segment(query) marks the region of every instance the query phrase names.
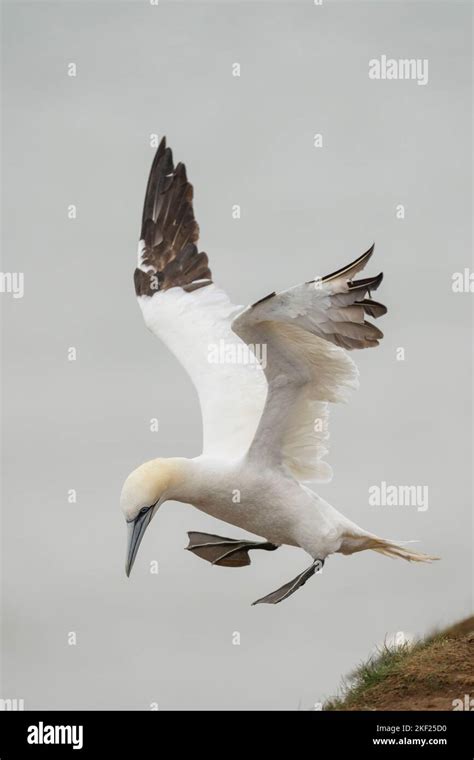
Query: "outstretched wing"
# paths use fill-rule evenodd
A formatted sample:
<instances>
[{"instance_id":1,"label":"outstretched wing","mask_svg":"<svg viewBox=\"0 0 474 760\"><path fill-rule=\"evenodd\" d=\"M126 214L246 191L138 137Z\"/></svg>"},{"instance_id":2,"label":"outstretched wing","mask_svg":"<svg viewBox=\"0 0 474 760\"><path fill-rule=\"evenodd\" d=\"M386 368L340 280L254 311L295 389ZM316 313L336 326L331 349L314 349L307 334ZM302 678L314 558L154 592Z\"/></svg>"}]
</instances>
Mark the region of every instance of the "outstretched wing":
<instances>
[{"instance_id":1,"label":"outstretched wing","mask_svg":"<svg viewBox=\"0 0 474 760\"><path fill-rule=\"evenodd\" d=\"M199 230L193 211L193 187L188 181L184 165L179 163L174 167L172 153L163 137L154 159L146 190L138 255L138 265L134 275L136 293L147 327L167 345L188 372L198 392L203 420L203 452L210 455L235 456L246 451L253 437L264 406L267 384L258 364L246 345L231 329L232 318L243 308L233 305L226 294L212 283L207 255L197 249Z\"/></svg>"},{"instance_id":2,"label":"outstretched wing","mask_svg":"<svg viewBox=\"0 0 474 760\"><path fill-rule=\"evenodd\" d=\"M376 346L383 336L379 329L364 319L367 314L375 318L386 313L386 307L370 298L370 293L380 285L383 275L353 281L353 276L365 267L373 252L373 247L349 265L323 278L297 286L278 294L273 293L248 308L233 320L232 329L248 344L262 346L261 353L267 356L264 369L269 388L264 411L248 455L273 466L283 464L300 480L330 480L332 473L330 466L322 461L327 452L328 426L328 402L345 401L358 384L358 370L346 350Z\"/></svg>"},{"instance_id":3,"label":"outstretched wing","mask_svg":"<svg viewBox=\"0 0 474 760\"><path fill-rule=\"evenodd\" d=\"M140 238L138 267L135 271L135 286L137 295L152 295L156 290L164 291L174 287L180 287L187 292L206 286L213 280L208 264L208 256L203 252L199 253L195 244L199 237L199 228L194 216L193 205L193 186L188 182L184 163L178 163L174 169L171 149L166 146L166 138L163 138L156 152L149 176L145 197Z\"/></svg>"}]
</instances>

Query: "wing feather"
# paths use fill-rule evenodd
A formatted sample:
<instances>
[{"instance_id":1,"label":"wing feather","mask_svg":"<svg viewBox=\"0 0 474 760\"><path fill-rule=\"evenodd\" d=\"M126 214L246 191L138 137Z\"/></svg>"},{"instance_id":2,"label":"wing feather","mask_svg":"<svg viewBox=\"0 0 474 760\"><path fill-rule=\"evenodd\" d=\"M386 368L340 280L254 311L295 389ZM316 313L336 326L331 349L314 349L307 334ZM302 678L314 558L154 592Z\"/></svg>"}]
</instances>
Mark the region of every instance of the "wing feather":
<instances>
[{"instance_id":1,"label":"wing feather","mask_svg":"<svg viewBox=\"0 0 474 760\"><path fill-rule=\"evenodd\" d=\"M331 468L323 459L328 450L328 403L346 401L358 384L358 370L346 351L376 346L384 334L364 318L366 313L376 318L386 312L386 307L365 296L380 285L383 275L355 281L351 278L366 265L374 250L374 246L349 265L323 278L300 285L256 303L237 316L232 323L233 330L248 344L264 343L267 347L265 372L269 388L264 412L248 454L263 463L284 465L300 480L328 480L331 476Z\"/></svg>"},{"instance_id":2,"label":"wing feather","mask_svg":"<svg viewBox=\"0 0 474 760\"><path fill-rule=\"evenodd\" d=\"M203 452L212 456L238 456L247 450L252 440L264 407L267 383L258 363L245 344L231 329L232 318L244 308L235 306L224 292L212 284L207 255L197 249L199 229L193 210L193 189L187 178L186 169L181 162L174 167L171 151L163 137L153 161L145 195L138 255L138 266L134 274L136 292L146 325L174 354L189 374L198 392L203 420Z\"/></svg>"},{"instance_id":3,"label":"wing feather","mask_svg":"<svg viewBox=\"0 0 474 760\"><path fill-rule=\"evenodd\" d=\"M151 167L145 195L138 255L138 266L134 274L135 288L137 296L148 295L175 287L180 287L189 292L212 283L212 277L206 252L199 252L195 243L199 237L199 227L194 215L193 202L193 187L188 181L185 166L181 162L174 167L171 149L166 146L166 139L162 138Z\"/></svg>"}]
</instances>

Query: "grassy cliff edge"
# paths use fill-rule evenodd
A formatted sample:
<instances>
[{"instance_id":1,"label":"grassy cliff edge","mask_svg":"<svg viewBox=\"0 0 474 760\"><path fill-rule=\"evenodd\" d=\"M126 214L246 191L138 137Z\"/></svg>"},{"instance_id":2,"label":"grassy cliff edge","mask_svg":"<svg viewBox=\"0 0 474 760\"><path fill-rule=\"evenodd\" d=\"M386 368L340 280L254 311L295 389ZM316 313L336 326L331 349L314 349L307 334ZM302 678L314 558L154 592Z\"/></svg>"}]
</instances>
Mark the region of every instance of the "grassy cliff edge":
<instances>
[{"instance_id":1,"label":"grassy cliff edge","mask_svg":"<svg viewBox=\"0 0 474 760\"><path fill-rule=\"evenodd\" d=\"M323 710L373 710L377 711L392 710L435 710L474 709L474 616L412 644L404 644L398 647L386 647L357 668L350 676L350 685L342 687L340 696L328 700L324 705Z\"/></svg>"}]
</instances>

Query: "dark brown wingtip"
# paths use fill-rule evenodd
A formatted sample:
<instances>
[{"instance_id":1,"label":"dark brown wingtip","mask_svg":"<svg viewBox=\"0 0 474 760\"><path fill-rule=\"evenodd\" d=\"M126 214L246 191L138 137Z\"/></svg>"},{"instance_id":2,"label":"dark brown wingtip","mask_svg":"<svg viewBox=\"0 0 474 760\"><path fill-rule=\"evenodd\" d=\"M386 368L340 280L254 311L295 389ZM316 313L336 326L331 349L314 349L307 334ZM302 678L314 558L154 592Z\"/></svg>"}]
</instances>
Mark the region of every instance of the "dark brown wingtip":
<instances>
[{"instance_id":1,"label":"dark brown wingtip","mask_svg":"<svg viewBox=\"0 0 474 760\"><path fill-rule=\"evenodd\" d=\"M348 276L348 279L350 279L350 273L355 269L360 268L360 265L365 266L365 265L371 257L374 251L375 243L373 243L370 248L356 259L349 264L321 278L321 282L327 282L332 279L335 279L345 274L345 272Z\"/></svg>"},{"instance_id":2,"label":"dark brown wingtip","mask_svg":"<svg viewBox=\"0 0 474 760\"><path fill-rule=\"evenodd\" d=\"M251 308L253 308L262 303L270 299L276 295L276 291L274 291L269 294L258 300L252 304L251 303Z\"/></svg>"},{"instance_id":3,"label":"dark brown wingtip","mask_svg":"<svg viewBox=\"0 0 474 760\"><path fill-rule=\"evenodd\" d=\"M377 341L381 340L384 336L383 332L377 327L370 322L364 320L364 325L367 331L367 336L368 340L373 341Z\"/></svg>"},{"instance_id":4,"label":"dark brown wingtip","mask_svg":"<svg viewBox=\"0 0 474 760\"><path fill-rule=\"evenodd\" d=\"M377 289L381 283L383 279L383 271L375 277L371 278L366 278L358 280L354 280L348 283L349 290L357 288L364 288L369 291Z\"/></svg>"},{"instance_id":5,"label":"dark brown wingtip","mask_svg":"<svg viewBox=\"0 0 474 760\"><path fill-rule=\"evenodd\" d=\"M177 178L184 183L188 181L187 178L186 166L183 162L179 162L176 166L175 170L175 174Z\"/></svg>"},{"instance_id":6,"label":"dark brown wingtip","mask_svg":"<svg viewBox=\"0 0 474 760\"><path fill-rule=\"evenodd\" d=\"M134 272L134 280L135 292L137 296L152 296L158 289L157 285L158 283L158 275L150 274L144 272L137 267ZM151 280L153 276L155 280Z\"/></svg>"},{"instance_id":7,"label":"dark brown wingtip","mask_svg":"<svg viewBox=\"0 0 474 760\"><path fill-rule=\"evenodd\" d=\"M150 220L155 221L154 215L156 196L163 190L163 182L166 181L167 175L174 172L172 151L166 144L166 137L164 136L161 140L156 151L150 169L145 194L142 216L142 222L140 235L140 239L144 239L144 232L147 221Z\"/></svg>"},{"instance_id":8,"label":"dark brown wingtip","mask_svg":"<svg viewBox=\"0 0 474 760\"><path fill-rule=\"evenodd\" d=\"M155 154L154 160L152 165L155 164L166 154L170 155L172 159L172 152L171 148L167 146L167 141L166 136L163 136L159 144Z\"/></svg>"},{"instance_id":9,"label":"dark brown wingtip","mask_svg":"<svg viewBox=\"0 0 474 760\"><path fill-rule=\"evenodd\" d=\"M388 310L386 306L379 302L375 301L371 299L364 299L355 303L363 306L365 313L373 318L377 318L386 314Z\"/></svg>"},{"instance_id":10,"label":"dark brown wingtip","mask_svg":"<svg viewBox=\"0 0 474 760\"><path fill-rule=\"evenodd\" d=\"M199 237L199 227L194 215L193 204L193 188L188 179L185 165L181 161L174 167L172 152L166 144L165 135L161 140L152 163L146 188L140 239L143 243L141 258L141 265L135 274L135 286L137 295L152 295L158 290L164 290L174 287L180 287L189 292L205 286L212 282L212 275L208 265L208 259L205 253L199 253L195 244Z\"/></svg>"}]
</instances>

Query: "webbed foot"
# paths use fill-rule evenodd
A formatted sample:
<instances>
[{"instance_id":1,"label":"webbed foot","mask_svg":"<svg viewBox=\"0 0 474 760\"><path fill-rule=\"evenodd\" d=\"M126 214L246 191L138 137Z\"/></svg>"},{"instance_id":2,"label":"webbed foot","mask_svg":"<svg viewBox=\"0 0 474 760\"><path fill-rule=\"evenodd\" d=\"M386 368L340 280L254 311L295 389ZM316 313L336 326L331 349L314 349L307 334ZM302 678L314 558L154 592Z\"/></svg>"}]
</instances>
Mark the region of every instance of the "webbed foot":
<instances>
[{"instance_id":1,"label":"webbed foot","mask_svg":"<svg viewBox=\"0 0 474 760\"><path fill-rule=\"evenodd\" d=\"M213 564L221 566L232 567L240 567L249 565L251 561L247 551L253 549L262 549L268 551L272 551L278 548L278 546L269 542L260 542L250 541L246 539L239 540L198 532L188 532L189 540L189 544L186 549Z\"/></svg>"},{"instance_id":2,"label":"webbed foot","mask_svg":"<svg viewBox=\"0 0 474 760\"><path fill-rule=\"evenodd\" d=\"M254 605L261 603L276 604L287 598L306 583L306 581L316 573L321 570L324 564L324 560L315 559L311 566L305 570L292 580L288 582L278 589L252 603Z\"/></svg>"}]
</instances>

